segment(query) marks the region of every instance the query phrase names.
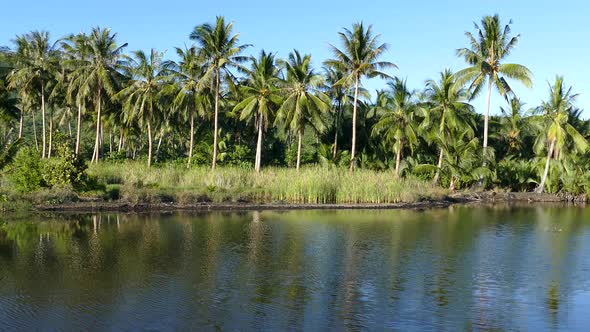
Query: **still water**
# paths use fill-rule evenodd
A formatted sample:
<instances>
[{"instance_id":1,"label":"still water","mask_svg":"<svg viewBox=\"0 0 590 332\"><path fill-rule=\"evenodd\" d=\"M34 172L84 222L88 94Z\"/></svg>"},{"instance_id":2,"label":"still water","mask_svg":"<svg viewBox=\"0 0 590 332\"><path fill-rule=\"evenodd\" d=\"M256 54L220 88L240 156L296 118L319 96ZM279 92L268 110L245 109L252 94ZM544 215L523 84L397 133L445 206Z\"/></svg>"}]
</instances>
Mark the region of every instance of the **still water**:
<instances>
[{"instance_id":1,"label":"still water","mask_svg":"<svg viewBox=\"0 0 590 332\"><path fill-rule=\"evenodd\" d=\"M0 330L135 330L139 329L158 330L443 330L585 330L590 327L590 209L573 207L452 207L425 211L389 210L263 212L141 215L131 214L0 216Z\"/></svg>"}]
</instances>

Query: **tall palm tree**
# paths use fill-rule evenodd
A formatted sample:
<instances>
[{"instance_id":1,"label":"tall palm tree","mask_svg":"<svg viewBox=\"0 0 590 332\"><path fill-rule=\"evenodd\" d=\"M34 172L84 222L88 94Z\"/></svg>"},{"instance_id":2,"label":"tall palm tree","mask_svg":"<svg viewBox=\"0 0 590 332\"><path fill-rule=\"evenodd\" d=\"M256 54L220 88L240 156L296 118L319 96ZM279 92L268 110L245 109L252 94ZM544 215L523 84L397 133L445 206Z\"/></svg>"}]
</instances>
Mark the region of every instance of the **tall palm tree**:
<instances>
[{"instance_id":1,"label":"tall palm tree","mask_svg":"<svg viewBox=\"0 0 590 332\"><path fill-rule=\"evenodd\" d=\"M469 48L462 48L457 50L457 55L463 58L471 66L456 73L459 84L469 83L469 89L474 99L487 83L487 106L484 119L483 162L485 166L487 155L489 114L490 110L492 88L495 87L501 95L507 99L509 94L513 94L513 90L506 79L512 79L520 82L527 87L532 87L531 74L530 70L523 65L503 62L517 44L521 35L511 36L510 22L502 27L499 16L497 15L483 17L480 24L475 23L476 33L465 32L469 42Z\"/></svg>"},{"instance_id":2,"label":"tall palm tree","mask_svg":"<svg viewBox=\"0 0 590 332\"><path fill-rule=\"evenodd\" d=\"M563 155L570 151L564 151L569 143L572 149L579 152L585 152L588 148L588 143L584 137L570 124L571 120L569 116L574 108L574 104L578 96L572 92L572 87L566 88L563 77L557 76L553 85L549 83L549 100L542 103L537 112L542 112L541 123L546 135L539 135L536 146L541 144L547 148L547 156L544 170L541 182L535 192L542 193L549 173L550 163L551 158L560 159Z\"/></svg>"},{"instance_id":3,"label":"tall palm tree","mask_svg":"<svg viewBox=\"0 0 590 332\"><path fill-rule=\"evenodd\" d=\"M335 159L338 151L338 138L340 131L340 122L345 104L348 103L347 87L337 84L341 80L342 80L345 74L343 71L339 70L333 66L326 65L324 67L327 89L327 95L331 98L333 105L332 104L334 121L334 142L332 148L332 159Z\"/></svg>"},{"instance_id":4,"label":"tall palm tree","mask_svg":"<svg viewBox=\"0 0 590 332\"><path fill-rule=\"evenodd\" d=\"M123 105L126 112L128 122L138 121L139 125L143 126L147 129L148 143L148 167L150 167L152 162L153 140L152 130L159 111L158 97L164 84L165 68L163 65L163 53L151 49L149 55L142 51L134 51L130 72L132 80L129 85L116 94L115 98L125 101Z\"/></svg>"},{"instance_id":5,"label":"tall palm tree","mask_svg":"<svg viewBox=\"0 0 590 332\"><path fill-rule=\"evenodd\" d=\"M19 89L24 93L30 93L39 94L40 98L42 118L42 158L46 158L47 154L46 114L46 105L47 85L52 78L58 63L58 50L55 44L50 43L50 36L48 32L44 31L34 31L30 33L22 36L18 36L15 41L16 47L15 57L16 65L16 69L10 74L9 81L9 88Z\"/></svg>"},{"instance_id":6,"label":"tall palm tree","mask_svg":"<svg viewBox=\"0 0 590 332\"><path fill-rule=\"evenodd\" d=\"M95 143L92 162L98 162L100 155L101 129L103 98L104 96L111 97L118 91L118 84L122 77L121 71L125 66L125 58L123 55L123 49L128 45L126 43L118 47L116 40L117 34L112 32L109 28L103 29L99 27L94 27L88 36L81 46L86 49L80 52L86 55L81 58L70 59L69 64L73 67L72 82L80 91L92 91L94 104L96 113L96 128Z\"/></svg>"},{"instance_id":7,"label":"tall palm tree","mask_svg":"<svg viewBox=\"0 0 590 332\"><path fill-rule=\"evenodd\" d=\"M342 50L330 44L335 59L326 61L326 64L334 67L347 73L337 84L348 86L354 86L352 140L350 170L353 172L355 165L357 113L358 93L362 78L366 77L371 78L375 77L386 78L392 78L381 70L389 68L398 68L395 64L385 61L377 61L388 48L388 44L380 44L378 39L381 35L373 35L371 24L366 29L362 22L353 24L352 30L346 29L339 34L343 46Z\"/></svg>"},{"instance_id":8,"label":"tall palm tree","mask_svg":"<svg viewBox=\"0 0 590 332\"><path fill-rule=\"evenodd\" d=\"M207 23L197 26L190 35L190 39L195 41L198 45L200 54L206 62L207 69L201 80L201 84L213 86L214 98L214 119L213 148L212 169L215 169L216 165L218 149L217 145L218 135L218 126L219 104L221 80L221 71L227 71L233 67L239 67L239 64L247 60L247 57L240 56L241 52L251 45L239 45L239 33L232 35L233 26L233 22L226 24L223 16L217 16L215 26Z\"/></svg>"},{"instance_id":9,"label":"tall palm tree","mask_svg":"<svg viewBox=\"0 0 590 332\"><path fill-rule=\"evenodd\" d=\"M164 89L174 95L173 103L175 107L181 110L180 114L189 120L190 126L190 139L187 168L191 166L194 146L195 119L198 117L204 117L207 109L210 105L210 94L208 90L200 85L199 81L204 74L207 68L203 65L203 59L199 56L198 51L195 47L182 49L176 47L176 52L179 58L178 63L170 62L166 65L167 69L171 74L173 82Z\"/></svg>"},{"instance_id":10,"label":"tall palm tree","mask_svg":"<svg viewBox=\"0 0 590 332\"><path fill-rule=\"evenodd\" d=\"M89 86L84 84L83 76L76 78L71 72L66 93L66 98L68 102L76 106L77 110L75 149L75 154L79 156L80 150L82 116L86 100L90 94ZM76 35L70 35L62 39L62 46L64 60L64 64L69 71L73 72L78 69L76 66L81 65L87 60L90 55L90 51L88 38L85 34L81 33Z\"/></svg>"},{"instance_id":11,"label":"tall palm tree","mask_svg":"<svg viewBox=\"0 0 590 332\"><path fill-rule=\"evenodd\" d=\"M405 81L396 77L392 81L388 82L388 89L385 93L380 95L383 100L384 105L380 107L384 112L380 117L378 122L374 125L372 133L373 136L384 134L386 142L393 143L393 148L396 155L395 174L399 177L401 159L403 150L406 146L413 150L418 141L418 132L419 126L416 115L418 109L418 105L415 99L415 92L409 90Z\"/></svg>"},{"instance_id":12,"label":"tall palm tree","mask_svg":"<svg viewBox=\"0 0 590 332\"><path fill-rule=\"evenodd\" d=\"M433 140L439 145L439 155L437 165L437 171L433 180L434 185L438 184L442 165L444 152L441 144L450 139L459 131L473 130L465 113L473 111L473 107L467 102L467 95L465 90L457 83L451 70L447 69L440 73L439 81L431 80L427 80L425 93L426 105L425 120L421 125L425 131L430 129Z\"/></svg>"},{"instance_id":13,"label":"tall palm tree","mask_svg":"<svg viewBox=\"0 0 590 332\"><path fill-rule=\"evenodd\" d=\"M302 56L296 49L289 54L288 61L284 62L287 75L286 81L283 82L283 90L285 95L285 99L278 111L278 119L284 122L293 131L297 133L298 137L298 144L296 168L299 170L301 161L301 153L302 141L305 128L308 125L314 128L316 132L322 132L326 129L322 116L328 112L330 108L330 98L318 89L323 85L324 79L322 75L316 74L311 66L311 55L307 54Z\"/></svg>"},{"instance_id":14,"label":"tall palm tree","mask_svg":"<svg viewBox=\"0 0 590 332\"><path fill-rule=\"evenodd\" d=\"M255 163L255 171L260 173L261 164L263 130L272 122L279 105L281 102L280 91L278 87L278 68L275 63L275 56L271 53L267 53L263 50L257 58L251 57L252 63L251 68L247 73L248 78L246 84L241 87L242 93L245 98L234 107L233 112L241 111L240 120L254 119L256 124L258 133Z\"/></svg>"}]
</instances>

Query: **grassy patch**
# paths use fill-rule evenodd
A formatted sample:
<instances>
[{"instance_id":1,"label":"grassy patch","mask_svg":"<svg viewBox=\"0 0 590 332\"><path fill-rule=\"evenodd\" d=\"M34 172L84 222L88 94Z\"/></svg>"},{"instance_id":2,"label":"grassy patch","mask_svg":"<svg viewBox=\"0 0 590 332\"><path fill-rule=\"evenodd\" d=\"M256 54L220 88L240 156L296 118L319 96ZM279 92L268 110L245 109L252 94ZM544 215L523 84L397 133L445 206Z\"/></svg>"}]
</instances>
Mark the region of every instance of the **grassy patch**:
<instances>
[{"instance_id":1,"label":"grassy patch","mask_svg":"<svg viewBox=\"0 0 590 332\"><path fill-rule=\"evenodd\" d=\"M298 172L294 169L282 168L266 168L258 175L251 170L234 167L222 167L213 172L207 167L196 167L188 169L182 166L169 164L148 168L144 163L132 162L124 163L104 163L89 166L88 174L100 183L107 184L107 190L119 190L116 194L112 192L105 195L111 199L120 198L135 204L141 203L174 202L185 205L203 202L252 202L267 203L276 202L310 204L337 203L341 204L414 202L426 199L436 199L444 196L447 191L416 178L397 179L392 172L381 172L366 170L358 170L352 174L346 169L315 166L305 167Z\"/></svg>"}]
</instances>

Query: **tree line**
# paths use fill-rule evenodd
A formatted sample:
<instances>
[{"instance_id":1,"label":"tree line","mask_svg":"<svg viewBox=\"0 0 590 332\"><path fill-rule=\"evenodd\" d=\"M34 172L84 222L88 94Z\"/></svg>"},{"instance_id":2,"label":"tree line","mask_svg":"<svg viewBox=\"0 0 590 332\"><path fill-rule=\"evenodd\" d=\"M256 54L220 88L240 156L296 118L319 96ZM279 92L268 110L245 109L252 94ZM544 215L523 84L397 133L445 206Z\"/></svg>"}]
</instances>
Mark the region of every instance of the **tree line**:
<instances>
[{"instance_id":1,"label":"tree line","mask_svg":"<svg viewBox=\"0 0 590 332\"><path fill-rule=\"evenodd\" d=\"M155 162L182 162L189 166L208 163L214 171L218 163L251 167L260 172L262 165L292 166L298 169L305 163L328 164L351 168L392 169L398 178L411 174L454 189L472 186L501 187L517 190L584 192L590 183L588 175L588 122L580 118L582 110L576 106L577 95L560 75L548 84L548 95L543 103L527 109L511 87L515 81L532 88L531 73L527 66L505 62L521 37L511 33L511 23L503 25L498 15L483 17L472 32L466 32L466 46L456 50L456 55L465 60L466 68L455 72L445 69L419 89L408 88L406 80L391 75L397 65L383 59L388 47L368 24L358 23L338 33L339 43L330 46L332 57L315 69L311 56L294 49L285 60L263 50L256 56L243 55L253 45L241 43L232 23L219 16L215 22L198 25L188 36L193 45L175 48L177 60L168 60L158 50L126 52L128 45L117 40L117 34L107 28L93 27L90 32L68 35L53 42L47 31L33 31L16 37L12 46L0 49L0 110L2 131L0 165L9 163L10 157L21 145L29 145L38 150L42 158L52 158L56 152L56 143L66 143L77 157L95 163L101 160L145 159L150 166ZM372 99L362 83L375 76L387 81ZM505 103L499 116L490 116L490 101L495 94L501 96ZM485 92L487 105L482 115L476 112L470 101Z\"/></svg>"}]
</instances>

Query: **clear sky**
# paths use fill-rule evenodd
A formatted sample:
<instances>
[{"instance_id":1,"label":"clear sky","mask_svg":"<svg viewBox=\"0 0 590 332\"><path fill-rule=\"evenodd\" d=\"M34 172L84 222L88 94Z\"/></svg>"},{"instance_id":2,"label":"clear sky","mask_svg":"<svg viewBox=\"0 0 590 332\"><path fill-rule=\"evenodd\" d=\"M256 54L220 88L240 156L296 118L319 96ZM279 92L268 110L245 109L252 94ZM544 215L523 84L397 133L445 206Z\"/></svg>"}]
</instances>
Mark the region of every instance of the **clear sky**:
<instances>
[{"instance_id":1,"label":"clear sky","mask_svg":"<svg viewBox=\"0 0 590 332\"><path fill-rule=\"evenodd\" d=\"M456 70L466 67L464 62L455 56L455 49L468 45L464 31L473 31L473 23L485 15L498 13L504 21L513 20L512 31L521 34L520 43L507 61L527 65L534 75L534 87L530 90L516 83L512 85L518 95L529 107L537 105L547 94L547 80L553 80L556 74L564 75L567 83L581 94L577 104L586 110L583 117L590 118L590 67L588 63L590 47L590 4L585 1L506 0L486 1L325 1L321 0L277 1L144 1L102 0L98 1L60 0L47 1L35 0L10 1L2 4L3 14L0 20L0 45L10 45L15 36L36 29L49 30L55 39L66 34L89 30L92 26L109 27L116 31L120 42L129 42L129 50L154 48L167 51L168 57L173 57L173 47L191 43L187 37L195 25L214 21L216 14L235 22L235 31L240 33L240 42L255 45L247 52L255 54L261 49L278 53L283 58L294 48L312 55L317 68L330 55L328 43L338 44L337 32L355 22L362 21L373 25L374 31L381 34L381 40L390 44L390 50L383 58L397 64L400 68L390 73L407 79L411 88L422 88L424 80L438 77L438 72L447 67ZM493 95L491 112L496 113L504 103L498 95ZM364 85L372 91L382 86L382 82L372 81ZM483 97L473 103L481 113L484 105Z\"/></svg>"}]
</instances>

